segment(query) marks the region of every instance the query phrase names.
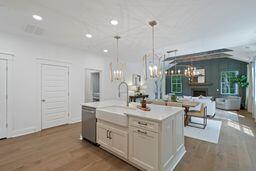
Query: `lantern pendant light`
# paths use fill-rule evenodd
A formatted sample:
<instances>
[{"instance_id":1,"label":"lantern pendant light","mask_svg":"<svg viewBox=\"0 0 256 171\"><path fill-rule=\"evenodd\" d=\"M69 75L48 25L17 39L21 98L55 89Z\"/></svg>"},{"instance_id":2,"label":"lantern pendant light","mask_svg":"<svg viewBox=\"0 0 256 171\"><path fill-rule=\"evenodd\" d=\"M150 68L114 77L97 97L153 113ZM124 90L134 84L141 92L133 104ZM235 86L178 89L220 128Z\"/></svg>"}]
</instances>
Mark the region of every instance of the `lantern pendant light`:
<instances>
[{"instance_id":1,"label":"lantern pendant light","mask_svg":"<svg viewBox=\"0 0 256 171\"><path fill-rule=\"evenodd\" d=\"M176 63L177 53L178 50L177 49L173 50L167 51L169 59L170 57L170 53L174 53L174 59L175 65L174 66L174 70L171 70L170 73L171 75L182 76L181 70L178 68L177 70L177 67L179 67L178 63Z\"/></svg>"},{"instance_id":2,"label":"lantern pendant light","mask_svg":"<svg viewBox=\"0 0 256 171\"><path fill-rule=\"evenodd\" d=\"M155 44L154 39L154 28L157 24L157 22L153 20L154 21L150 21L149 24L152 28L152 62L149 67L149 74L150 78L158 78L160 74L159 69L158 71L158 67L155 63L155 51L154 42Z\"/></svg>"},{"instance_id":3,"label":"lantern pendant light","mask_svg":"<svg viewBox=\"0 0 256 171\"><path fill-rule=\"evenodd\" d=\"M116 48L117 47L116 60L116 64L115 68L111 62L110 65L110 76L111 81L115 81L114 80L116 81L123 80L124 76L123 65L119 63L119 54L118 49L119 51L118 47L119 49L118 43L120 42L118 42L121 37L120 36L116 36L114 37L116 40L117 44Z\"/></svg>"}]
</instances>

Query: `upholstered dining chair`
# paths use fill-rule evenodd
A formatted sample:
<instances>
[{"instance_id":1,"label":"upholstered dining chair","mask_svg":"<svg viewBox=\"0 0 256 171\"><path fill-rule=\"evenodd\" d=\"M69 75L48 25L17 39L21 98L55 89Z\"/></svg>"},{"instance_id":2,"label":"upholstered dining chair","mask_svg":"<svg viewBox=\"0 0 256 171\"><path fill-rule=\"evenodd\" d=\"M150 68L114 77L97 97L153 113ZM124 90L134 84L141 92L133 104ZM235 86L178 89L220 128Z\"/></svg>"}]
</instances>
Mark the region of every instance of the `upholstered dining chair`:
<instances>
[{"instance_id":1,"label":"upholstered dining chair","mask_svg":"<svg viewBox=\"0 0 256 171\"><path fill-rule=\"evenodd\" d=\"M166 102L162 101L155 100L157 101L153 101L152 104L159 105L161 105L166 106Z\"/></svg>"},{"instance_id":2,"label":"upholstered dining chair","mask_svg":"<svg viewBox=\"0 0 256 171\"><path fill-rule=\"evenodd\" d=\"M160 105L166 106L166 102L161 100L157 100L153 99L154 100L150 99L147 99L146 102L147 104L151 104Z\"/></svg>"},{"instance_id":3,"label":"upholstered dining chair","mask_svg":"<svg viewBox=\"0 0 256 171\"><path fill-rule=\"evenodd\" d=\"M187 116L189 117L188 122L188 126L204 129L205 129L205 128L207 125L207 111L206 113L207 107L202 103L200 104L201 106L200 110L196 111L195 109L195 111L191 110L187 112ZM191 117L203 118L201 119L203 119L203 123L197 122L195 122L191 121Z\"/></svg>"},{"instance_id":4,"label":"upholstered dining chair","mask_svg":"<svg viewBox=\"0 0 256 171\"><path fill-rule=\"evenodd\" d=\"M167 107L168 106L181 107L182 107L182 103L176 102L166 102Z\"/></svg>"}]
</instances>

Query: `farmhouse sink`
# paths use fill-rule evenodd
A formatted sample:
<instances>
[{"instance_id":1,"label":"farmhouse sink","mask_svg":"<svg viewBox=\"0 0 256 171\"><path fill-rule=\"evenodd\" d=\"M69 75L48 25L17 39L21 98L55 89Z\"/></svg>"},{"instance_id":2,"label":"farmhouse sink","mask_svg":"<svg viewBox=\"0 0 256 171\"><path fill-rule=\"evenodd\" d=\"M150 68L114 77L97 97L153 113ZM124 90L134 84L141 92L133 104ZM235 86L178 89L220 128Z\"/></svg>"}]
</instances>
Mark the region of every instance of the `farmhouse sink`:
<instances>
[{"instance_id":1,"label":"farmhouse sink","mask_svg":"<svg viewBox=\"0 0 256 171\"><path fill-rule=\"evenodd\" d=\"M100 108L96 110L96 118L99 119L110 122L114 124L116 124L122 126L128 126L128 118L126 114L125 113L129 110L134 110L127 107L117 106L110 106L108 107Z\"/></svg>"}]
</instances>

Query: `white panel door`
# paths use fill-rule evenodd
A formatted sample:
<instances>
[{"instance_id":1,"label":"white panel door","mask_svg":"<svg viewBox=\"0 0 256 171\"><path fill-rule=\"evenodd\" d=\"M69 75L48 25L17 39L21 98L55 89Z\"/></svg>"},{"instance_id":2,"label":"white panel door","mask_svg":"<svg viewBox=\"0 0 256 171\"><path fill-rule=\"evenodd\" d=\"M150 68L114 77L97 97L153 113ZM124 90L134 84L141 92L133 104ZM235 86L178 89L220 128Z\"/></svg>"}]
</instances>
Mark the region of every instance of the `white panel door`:
<instances>
[{"instance_id":1,"label":"white panel door","mask_svg":"<svg viewBox=\"0 0 256 171\"><path fill-rule=\"evenodd\" d=\"M51 65L47 65L43 64L42 66L41 64L42 81L41 88L42 98L41 102L42 106L42 129L44 129L68 123L68 72L68 68L67 67Z\"/></svg>"},{"instance_id":2,"label":"white panel door","mask_svg":"<svg viewBox=\"0 0 256 171\"><path fill-rule=\"evenodd\" d=\"M7 126L6 128L7 122L7 61L5 60L1 60L0 58L0 139L3 138L7 137Z\"/></svg>"}]
</instances>

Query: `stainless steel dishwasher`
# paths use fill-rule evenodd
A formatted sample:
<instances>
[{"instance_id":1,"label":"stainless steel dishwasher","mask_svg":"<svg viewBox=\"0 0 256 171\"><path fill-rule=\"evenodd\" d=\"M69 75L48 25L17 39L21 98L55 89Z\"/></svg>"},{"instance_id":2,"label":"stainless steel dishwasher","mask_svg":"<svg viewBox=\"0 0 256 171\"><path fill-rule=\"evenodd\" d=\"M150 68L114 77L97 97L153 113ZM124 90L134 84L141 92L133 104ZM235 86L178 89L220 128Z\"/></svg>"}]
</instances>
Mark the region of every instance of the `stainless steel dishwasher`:
<instances>
[{"instance_id":1,"label":"stainless steel dishwasher","mask_svg":"<svg viewBox=\"0 0 256 171\"><path fill-rule=\"evenodd\" d=\"M95 144L96 144L96 109L91 107L83 106L82 107L82 135L83 139L87 140Z\"/></svg>"}]
</instances>

